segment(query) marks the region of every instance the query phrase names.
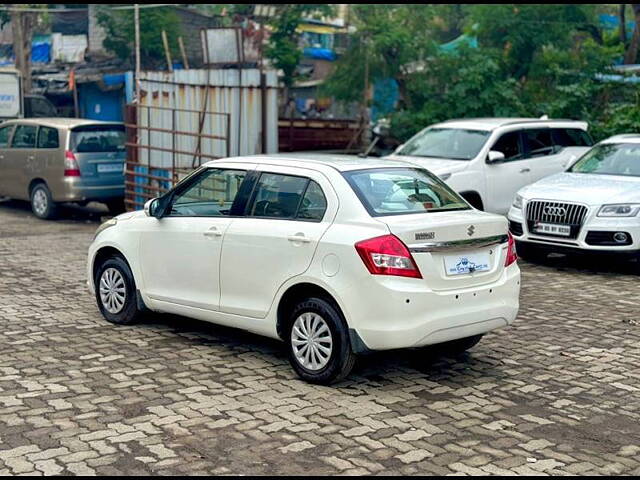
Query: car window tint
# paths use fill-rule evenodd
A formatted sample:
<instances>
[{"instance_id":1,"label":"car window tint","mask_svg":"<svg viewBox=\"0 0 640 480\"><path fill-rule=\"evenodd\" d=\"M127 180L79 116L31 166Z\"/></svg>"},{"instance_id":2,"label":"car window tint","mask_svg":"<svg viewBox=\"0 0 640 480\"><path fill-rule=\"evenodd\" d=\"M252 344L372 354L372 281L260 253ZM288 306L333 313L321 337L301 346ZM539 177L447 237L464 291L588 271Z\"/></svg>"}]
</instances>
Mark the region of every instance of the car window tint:
<instances>
[{"instance_id":1,"label":"car window tint","mask_svg":"<svg viewBox=\"0 0 640 480\"><path fill-rule=\"evenodd\" d=\"M326 198L320 186L315 181L310 181L301 203L297 218L302 220L321 221L326 211L327 205Z\"/></svg>"},{"instance_id":2,"label":"car window tint","mask_svg":"<svg viewBox=\"0 0 640 480\"><path fill-rule=\"evenodd\" d=\"M522 157L522 153L520 145L519 136L521 135L516 131L514 132L509 132L502 135L496 142L490 150L501 152L505 155L505 160L516 160Z\"/></svg>"},{"instance_id":3,"label":"car window tint","mask_svg":"<svg viewBox=\"0 0 640 480\"><path fill-rule=\"evenodd\" d=\"M174 197L169 216L228 216L241 184L246 176L246 172L242 170L208 169L198 176L195 182Z\"/></svg>"},{"instance_id":4,"label":"car window tint","mask_svg":"<svg viewBox=\"0 0 640 480\"><path fill-rule=\"evenodd\" d=\"M40 127L38 134L38 138L37 145L38 148L59 148L59 139L58 130L54 128L44 127Z\"/></svg>"},{"instance_id":5,"label":"car window tint","mask_svg":"<svg viewBox=\"0 0 640 480\"><path fill-rule=\"evenodd\" d=\"M253 200L248 215L255 217L280 218L295 218L309 180L306 178L279 174L263 173L260 178L256 186Z\"/></svg>"},{"instance_id":6,"label":"car window tint","mask_svg":"<svg viewBox=\"0 0 640 480\"><path fill-rule=\"evenodd\" d=\"M553 138L555 145L563 147L586 146L591 146L592 142L587 132L579 129L569 129L559 128L557 129L553 129Z\"/></svg>"},{"instance_id":7,"label":"car window tint","mask_svg":"<svg viewBox=\"0 0 640 480\"><path fill-rule=\"evenodd\" d=\"M0 128L0 148L4 148L8 147L9 141L9 140L13 126L8 126Z\"/></svg>"},{"instance_id":8,"label":"car window tint","mask_svg":"<svg viewBox=\"0 0 640 480\"><path fill-rule=\"evenodd\" d=\"M555 153L554 143L553 142L550 129L533 129L531 130L525 130L524 136L527 147L528 156L532 158L546 156Z\"/></svg>"},{"instance_id":9,"label":"car window tint","mask_svg":"<svg viewBox=\"0 0 640 480\"><path fill-rule=\"evenodd\" d=\"M14 148L35 148L36 142L36 137L37 127L29 125L18 125L13 137L12 146Z\"/></svg>"}]
</instances>

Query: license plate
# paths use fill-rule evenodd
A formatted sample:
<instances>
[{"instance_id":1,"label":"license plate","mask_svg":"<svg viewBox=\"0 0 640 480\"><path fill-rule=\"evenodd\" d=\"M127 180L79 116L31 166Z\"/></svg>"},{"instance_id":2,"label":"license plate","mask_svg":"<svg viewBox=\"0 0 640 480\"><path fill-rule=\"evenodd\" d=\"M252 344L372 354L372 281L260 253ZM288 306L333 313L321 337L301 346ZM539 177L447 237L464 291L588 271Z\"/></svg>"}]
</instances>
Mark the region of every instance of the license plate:
<instances>
[{"instance_id":1,"label":"license plate","mask_svg":"<svg viewBox=\"0 0 640 480\"><path fill-rule=\"evenodd\" d=\"M97 169L98 173L113 173L117 172L121 173L123 170L123 164L121 163L116 163L112 164L98 164Z\"/></svg>"},{"instance_id":2,"label":"license plate","mask_svg":"<svg viewBox=\"0 0 640 480\"><path fill-rule=\"evenodd\" d=\"M535 223L533 230L535 233L556 235L569 237L571 234L571 227L566 225L562 225L542 223Z\"/></svg>"},{"instance_id":3,"label":"license plate","mask_svg":"<svg viewBox=\"0 0 640 480\"><path fill-rule=\"evenodd\" d=\"M490 270L490 257L488 253L475 253L473 254L465 254L446 256L444 257L446 274L451 276L454 275L460 275L478 272L482 272Z\"/></svg>"}]
</instances>

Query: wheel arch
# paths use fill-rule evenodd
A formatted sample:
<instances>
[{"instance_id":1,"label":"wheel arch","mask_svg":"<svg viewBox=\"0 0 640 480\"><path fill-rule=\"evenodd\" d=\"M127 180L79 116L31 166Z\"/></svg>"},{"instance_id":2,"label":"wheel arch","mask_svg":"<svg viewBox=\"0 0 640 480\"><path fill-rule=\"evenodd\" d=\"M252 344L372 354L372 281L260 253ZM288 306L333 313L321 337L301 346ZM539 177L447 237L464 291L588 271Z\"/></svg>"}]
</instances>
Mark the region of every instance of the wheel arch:
<instances>
[{"instance_id":1,"label":"wheel arch","mask_svg":"<svg viewBox=\"0 0 640 480\"><path fill-rule=\"evenodd\" d=\"M119 249L110 245L106 245L99 248L94 255L92 261L91 269L92 277L92 282L96 283L95 282L95 277L97 273L97 269L100 263L112 257L117 256L121 257L125 262L130 269L131 273L134 277L134 281L136 280L134 271L132 267L125 254Z\"/></svg>"}]
</instances>

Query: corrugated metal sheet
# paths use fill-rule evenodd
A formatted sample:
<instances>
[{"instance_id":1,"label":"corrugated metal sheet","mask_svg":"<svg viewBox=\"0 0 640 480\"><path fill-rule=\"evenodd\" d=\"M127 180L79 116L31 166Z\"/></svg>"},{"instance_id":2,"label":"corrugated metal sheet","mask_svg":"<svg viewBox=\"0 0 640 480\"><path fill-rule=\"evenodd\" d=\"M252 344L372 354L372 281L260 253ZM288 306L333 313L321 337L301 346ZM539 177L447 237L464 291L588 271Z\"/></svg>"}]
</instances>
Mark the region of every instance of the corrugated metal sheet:
<instances>
[{"instance_id":1,"label":"corrugated metal sheet","mask_svg":"<svg viewBox=\"0 0 640 480\"><path fill-rule=\"evenodd\" d=\"M138 133L138 144L162 147L163 151L140 149L139 163L165 168L189 168L199 163L192 153L197 151L198 137L190 134L201 133L222 138L201 138L201 153L210 156L221 157L257 154L262 152L262 91L265 95L265 125L266 153L278 152L277 83L277 74L274 70L265 71L265 89L261 88L259 69L236 69L202 70L192 69L169 72L142 72L140 80L141 92L138 115L138 125L166 131L140 129ZM201 111L206 111L200 130ZM189 152L173 154L172 151Z\"/></svg>"}]
</instances>

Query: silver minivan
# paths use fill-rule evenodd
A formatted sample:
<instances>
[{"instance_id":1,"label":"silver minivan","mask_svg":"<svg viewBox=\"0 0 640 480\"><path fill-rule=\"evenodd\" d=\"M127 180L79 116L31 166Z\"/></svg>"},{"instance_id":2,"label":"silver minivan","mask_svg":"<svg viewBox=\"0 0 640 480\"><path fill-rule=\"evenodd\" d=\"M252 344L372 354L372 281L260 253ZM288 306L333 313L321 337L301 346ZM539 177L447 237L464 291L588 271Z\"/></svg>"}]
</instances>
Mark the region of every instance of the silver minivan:
<instances>
[{"instance_id":1,"label":"silver minivan","mask_svg":"<svg viewBox=\"0 0 640 480\"><path fill-rule=\"evenodd\" d=\"M0 124L0 196L30 201L34 214L41 219L55 218L58 203L72 202L84 205L92 201L104 202L112 213L121 213L124 209L125 128L122 123L69 118L37 118L11 120Z\"/></svg>"}]
</instances>

